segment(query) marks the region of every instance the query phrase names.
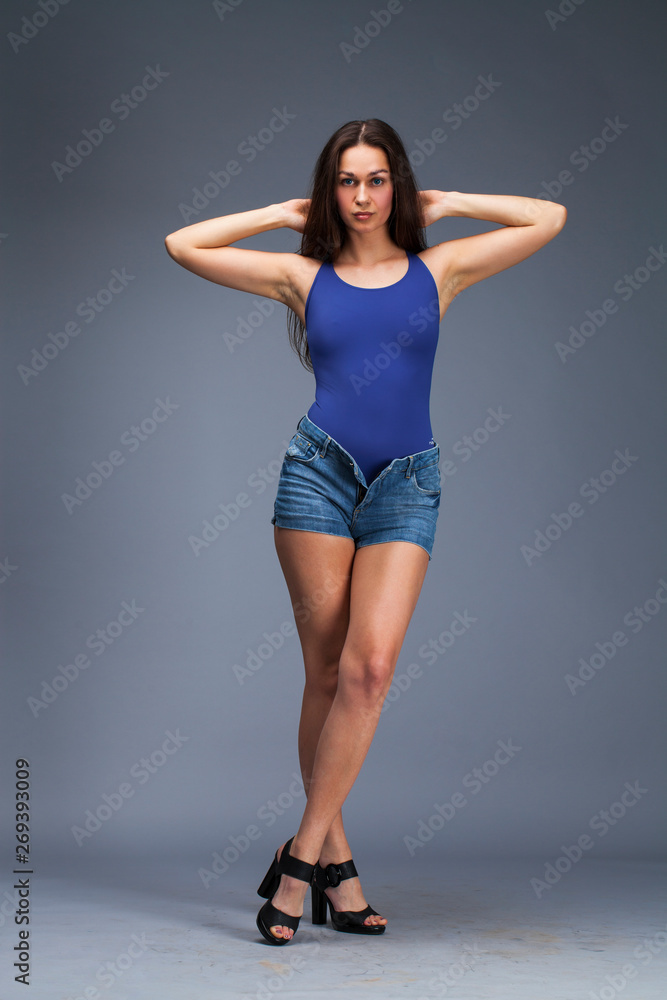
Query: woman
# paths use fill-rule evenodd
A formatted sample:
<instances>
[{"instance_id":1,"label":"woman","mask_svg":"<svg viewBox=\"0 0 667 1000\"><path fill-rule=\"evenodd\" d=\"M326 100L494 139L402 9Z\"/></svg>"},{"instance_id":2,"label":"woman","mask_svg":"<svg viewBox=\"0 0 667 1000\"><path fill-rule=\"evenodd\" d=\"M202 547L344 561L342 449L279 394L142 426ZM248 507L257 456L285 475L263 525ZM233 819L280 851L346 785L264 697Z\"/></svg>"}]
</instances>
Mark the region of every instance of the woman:
<instances>
[{"instance_id":1,"label":"woman","mask_svg":"<svg viewBox=\"0 0 667 1000\"><path fill-rule=\"evenodd\" d=\"M294 608L305 665L305 684L297 745L307 800L298 832L278 849L258 892L267 899L256 919L265 940L283 946L298 928L308 884L312 886L313 922L325 923L327 902L335 929L354 933L380 934L388 922L366 903L344 830L341 809L368 752L431 555L440 499L439 446L430 434L429 395L439 324L453 298L471 284L520 262L548 243L564 227L565 206L525 197L418 190L399 134L382 120L346 122L327 141L314 170L311 199L296 199L189 225L165 238L168 252L180 265L212 282L281 301L290 309L290 340L301 361L316 377L316 401L299 421L283 461L272 519L277 553ZM504 228L426 247L422 228L446 216L467 216L501 224ZM299 253L273 253L231 247L240 240L282 226L303 234Z\"/></svg>"}]
</instances>

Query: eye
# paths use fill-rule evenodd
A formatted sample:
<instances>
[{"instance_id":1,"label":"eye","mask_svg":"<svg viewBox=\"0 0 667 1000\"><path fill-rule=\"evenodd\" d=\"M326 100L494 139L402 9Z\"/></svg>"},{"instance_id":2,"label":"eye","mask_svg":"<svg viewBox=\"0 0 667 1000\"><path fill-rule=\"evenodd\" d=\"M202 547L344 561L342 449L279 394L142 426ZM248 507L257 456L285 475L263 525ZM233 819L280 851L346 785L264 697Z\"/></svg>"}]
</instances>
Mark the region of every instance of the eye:
<instances>
[{"instance_id":1,"label":"eye","mask_svg":"<svg viewBox=\"0 0 667 1000\"><path fill-rule=\"evenodd\" d=\"M381 186L384 182L383 178L377 177L373 178L374 181L378 180Z\"/></svg>"}]
</instances>

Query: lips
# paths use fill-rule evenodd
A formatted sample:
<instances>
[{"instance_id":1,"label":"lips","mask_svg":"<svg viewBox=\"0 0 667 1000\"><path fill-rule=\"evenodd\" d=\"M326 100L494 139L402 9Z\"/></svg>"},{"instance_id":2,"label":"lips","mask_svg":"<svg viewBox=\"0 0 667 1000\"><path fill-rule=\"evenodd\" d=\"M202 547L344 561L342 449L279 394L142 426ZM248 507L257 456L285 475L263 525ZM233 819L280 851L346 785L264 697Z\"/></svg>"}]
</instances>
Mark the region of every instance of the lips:
<instances>
[{"instance_id":1,"label":"lips","mask_svg":"<svg viewBox=\"0 0 667 1000\"><path fill-rule=\"evenodd\" d=\"M371 217L372 213L353 213L355 217L363 220Z\"/></svg>"}]
</instances>

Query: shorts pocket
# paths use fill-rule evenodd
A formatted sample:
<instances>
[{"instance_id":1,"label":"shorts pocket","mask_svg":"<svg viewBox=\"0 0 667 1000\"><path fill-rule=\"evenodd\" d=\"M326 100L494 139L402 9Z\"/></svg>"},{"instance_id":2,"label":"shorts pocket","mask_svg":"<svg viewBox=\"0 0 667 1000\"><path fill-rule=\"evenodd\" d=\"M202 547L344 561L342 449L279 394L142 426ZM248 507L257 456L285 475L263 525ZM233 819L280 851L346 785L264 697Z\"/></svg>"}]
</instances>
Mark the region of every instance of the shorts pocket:
<instances>
[{"instance_id":1,"label":"shorts pocket","mask_svg":"<svg viewBox=\"0 0 667 1000\"><path fill-rule=\"evenodd\" d=\"M308 463L313 461L319 452L319 447L303 435L297 432L290 441L285 454L285 458L291 460Z\"/></svg>"},{"instance_id":2,"label":"shorts pocket","mask_svg":"<svg viewBox=\"0 0 667 1000\"><path fill-rule=\"evenodd\" d=\"M419 468L413 468L411 478L417 491L424 494L435 496L441 494L441 481L439 464L435 462L427 466Z\"/></svg>"}]
</instances>

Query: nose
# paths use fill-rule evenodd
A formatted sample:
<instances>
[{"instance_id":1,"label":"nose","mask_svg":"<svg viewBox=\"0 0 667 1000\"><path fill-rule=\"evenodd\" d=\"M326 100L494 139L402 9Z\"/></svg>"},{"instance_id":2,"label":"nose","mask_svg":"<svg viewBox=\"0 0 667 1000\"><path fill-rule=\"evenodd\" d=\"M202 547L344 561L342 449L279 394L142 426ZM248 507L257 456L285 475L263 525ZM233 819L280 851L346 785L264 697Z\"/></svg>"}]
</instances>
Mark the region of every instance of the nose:
<instances>
[{"instance_id":1,"label":"nose","mask_svg":"<svg viewBox=\"0 0 667 1000\"><path fill-rule=\"evenodd\" d=\"M359 188L357 193L355 197L355 202L360 205L364 205L368 203L369 199L366 190L362 183Z\"/></svg>"}]
</instances>

